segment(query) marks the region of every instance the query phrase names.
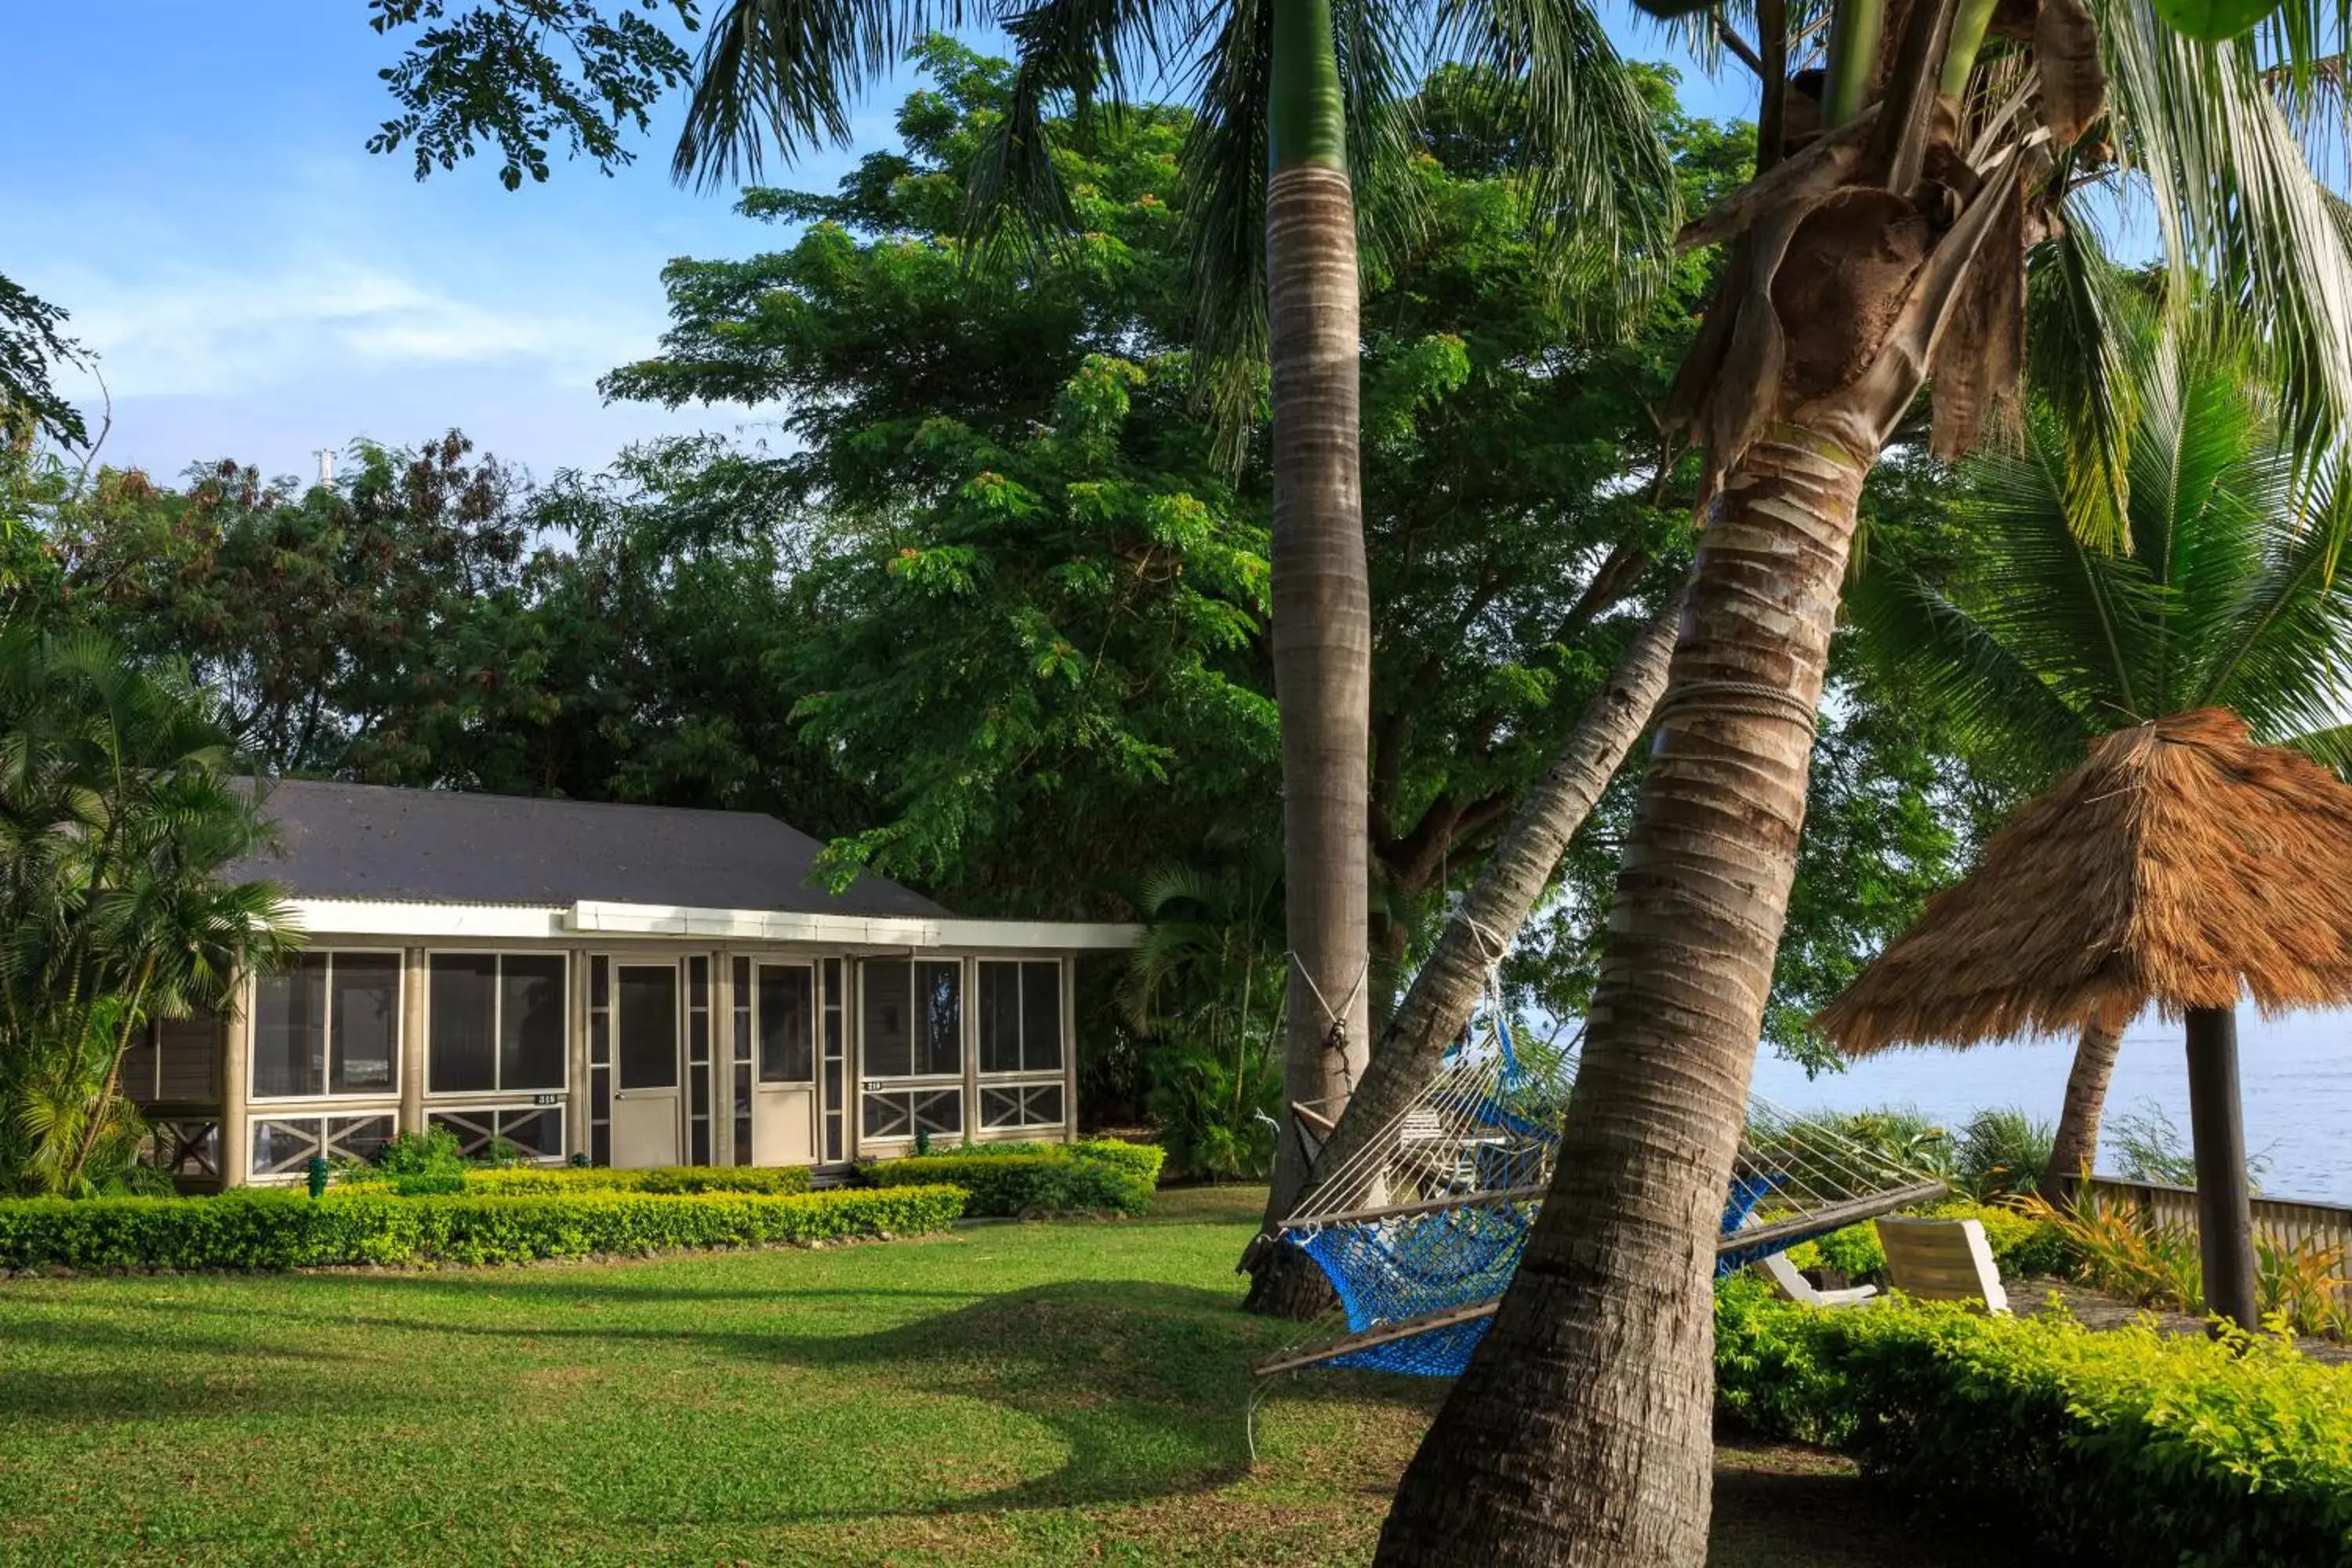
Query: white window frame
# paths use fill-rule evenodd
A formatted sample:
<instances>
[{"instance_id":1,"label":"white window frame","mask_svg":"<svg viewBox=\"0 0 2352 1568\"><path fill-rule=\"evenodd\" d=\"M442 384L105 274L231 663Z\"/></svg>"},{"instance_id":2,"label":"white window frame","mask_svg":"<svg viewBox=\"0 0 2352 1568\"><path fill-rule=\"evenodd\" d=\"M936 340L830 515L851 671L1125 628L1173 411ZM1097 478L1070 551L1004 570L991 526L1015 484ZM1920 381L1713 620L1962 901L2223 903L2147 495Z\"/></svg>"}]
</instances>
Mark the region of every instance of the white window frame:
<instances>
[{"instance_id":1,"label":"white window frame","mask_svg":"<svg viewBox=\"0 0 2352 1568\"><path fill-rule=\"evenodd\" d=\"M407 984L405 950L400 947L340 946L305 949L298 958L322 957L328 960L327 1010L321 1025L324 1034L324 1077L331 1084L333 1077L333 960L341 954L390 956L395 964L390 1083L383 1089L300 1095L268 1095L257 1090L258 1054L255 1047L258 1031L258 993L267 977L256 975L248 979L243 1021L247 1048L247 1090L249 1103L278 1108L375 1105L400 1100L404 1047L406 1030Z\"/></svg>"},{"instance_id":2,"label":"white window frame","mask_svg":"<svg viewBox=\"0 0 2352 1568\"><path fill-rule=\"evenodd\" d=\"M916 1142L912 1093L951 1092L957 1099L959 1129L933 1136L961 1140L973 1136L974 1098L967 1091L968 1075L976 1055L975 1021L971 1005L975 981L967 955L873 953L858 956L852 966L856 1002L855 1076L850 1080L856 1147L911 1145ZM871 963L904 963L909 969L908 995L910 1063L920 1048L916 1035L919 1016L919 966L927 963L952 966L957 976L958 998L957 1037L959 1065L954 1072L898 1075L877 1074L867 1070L865 967ZM868 1095L907 1094L910 1129L905 1133L872 1134L866 1131ZM820 1016L819 1051L824 1047Z\"/></svg>"},{"instance_id":3,"label":"white window frame","mask_svg":"<svg viewBox=\"0 0 2352 1568\"><path fill-rule=\"evenodd\" d=\"M307 1161L321 1154L331 1159L351 1152L340 1149L335 1136L329 1129L330 1122L349 1122L368 1120L388 1120L392 1124L392 1136L396 1137L400 1131L397 1107L383 1106L354 1110L321 1107L314 1101L293 1112L251 1115L244 1130L240 1153L248 1184L260 1185L305 1180ZM256 1134L265 1123L291 1127L302 1123L313 1124L309 1152L263 1171L255 1169L254 1144Z\"/></svg>"},{"instance_id":4,"label":"white window frame","mask_svg":"<svg viewBox=\"0 0 2352 1568\"><path fill-rule=\"evenodd\" d=\"M568 1097L574 1027L572 988L574 979L571 951L561 949L511 949L433 948L425 951L423 990L423 1017L425 1079L425 1099L454 1101L541 1095ZM433 960L437 957L492 957L499 962L493 985L492 1043L493 1086L489 1089L437 1090L433 1085ZM503 963L507 957L557 957L564 964L562 991L563 1032L562 1080L551 1088L508 1089L502 1083Z\"/></svg>"},{"instance_id":5,"label":"white window frame","mask_svg":"<svg viewBox=\"0 0 2352 1568\"><path fill-rule=\"evenodd\" d=\"M1009 1087L1026 1081L1039 1084L1064 1081L1071 1051L1067 1017L1058 1019L1055 1040L1058 1060L1053 1068L1023 1068L992 1072L984 1067L980 1038L981 1019L978 1009L981 967L990 964L1010 964L1018 969L1032 964L1049 964L1054 968L1057 1015L1065 1013L1066 961L1059 956L1044 957L1024 954L986 953L975 955L972 962L972 1021L971 1032L974 1068L979 1082L993 1087ZM1026 985L1015 986L1025 1026Z\"/></svg>"},{"instance_id":6,"label":"white window frame","mask_svg":"<svg viewBox=\"0 0 2352 1568\"><path fill-rule=\"evenodd\" d=\"M490 1119L495 1137L503 1137L502 1123L507 1116L532 1116L552 1114L556 1119L558 1149L551 1154L526 1156L525 1163L552 1166L564 1164L570 1145L571 1121L568 1101L547 1106L508 1099L495 1103L482 1100L455 1101L445 1100L425 1107L425 1131L431 1131L436 1117Z\"/></svg>"}]
</instances>

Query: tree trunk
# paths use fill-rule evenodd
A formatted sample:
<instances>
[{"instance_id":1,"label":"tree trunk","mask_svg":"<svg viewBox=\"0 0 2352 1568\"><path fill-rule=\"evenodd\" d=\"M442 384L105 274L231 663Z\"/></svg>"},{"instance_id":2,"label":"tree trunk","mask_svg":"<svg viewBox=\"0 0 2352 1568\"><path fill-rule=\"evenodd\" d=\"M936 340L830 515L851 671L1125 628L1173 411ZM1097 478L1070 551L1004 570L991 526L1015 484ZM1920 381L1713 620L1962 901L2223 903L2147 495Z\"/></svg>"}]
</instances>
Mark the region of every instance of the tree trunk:
<instances>
[{"instance_id":1,"label":"tree trunk","mask_svg":"<svg viewBox=\"0 0 2352 1568\"><path fill-rule=\"evenodd\" d=\"M2124 1034L2124 1022L2110 1024L2103 1020L2088 1025L2082 1030L2069 1075L2050 1160L2039 1184L2040 1192L2053 1202L2059 1201L2095 1163L2104 1105Z\"/></svg>"},{"instance_id":2,"label":"tree trunk","mask_svg":"<svg viewBox=\"0 0 2352 1568\"><path fill-rule=\"evenodd\" d=\"M1795 864L1817 706L1862 485L1876 453L1786 423L1769 426L1730 469L1698 552L1635 825L1626 847L1559 1165L1511 1289L1408 1471L1381 1542L1382 1564L1693 1568L1706 1558L1711 1482L1713 1248Z\"/></svg>"},{"instance_id":3,"label":"tree trunk","mask_svg":"<svg viewBox=\"0 0 2352 1568\"><path fill-rule=\"evenodd\" d=\"M1477 880L1452 915L1381 1039L1317 1166L1329 1170L1382 1134L1430 1081L1446 1047L1473 1016L1492 967L1529 915L1563 854L1643 730L1663 689L1682 609L1677 596L1638 634L1586 708L1541 780L1528 790ZM1313 1316L1330 1298L1322 1275L1292 1249L1260 1247L1252 1254L1249 1310L1281 1316Z\"/></svg>"},{"instance_id":4,"label":"tree trunk","mask_svg":"<svg viewBox=\"0 0 2352 1568\"><path fill-rule=\"evenodd\" d=\"M1370 608L1361 520L1359 448L1359 283L1354 206L1345 165L1342 114L1329 0L1286 0L1274 9L1266 235L1273 405L1272 652L1283 749L1286 921L1289 948L1285 1062L1286 1100L1314 1103L1330 1119L1339 1115L1370 1047L1368 881ZM1301 1189L1309 1164L1287 1112L1276 1159L1269 1214L1281 1215Z\"/></svg>"}]
</instances>

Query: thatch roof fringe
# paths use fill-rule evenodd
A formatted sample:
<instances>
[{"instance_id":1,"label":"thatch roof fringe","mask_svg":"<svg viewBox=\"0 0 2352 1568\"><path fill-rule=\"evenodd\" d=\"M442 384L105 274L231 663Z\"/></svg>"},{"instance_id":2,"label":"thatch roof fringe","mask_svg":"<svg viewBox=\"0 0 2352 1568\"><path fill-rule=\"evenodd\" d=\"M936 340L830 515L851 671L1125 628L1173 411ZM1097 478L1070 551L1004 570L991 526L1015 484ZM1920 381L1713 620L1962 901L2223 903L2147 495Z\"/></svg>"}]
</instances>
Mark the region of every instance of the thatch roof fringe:
<instances>
[{"instance_id":1,"label":"thatch roof fringe","mask_svg":"<svg viewBox=\"0 0 2352 1568\"><path fill-rule=\"evenodd\" d=\"M2198 710L2102 738L2081 767L2025 805L1990 842L1972 875L1928 900L1921 918L1814 1021L1841 1049L1859 1055L1898 1043L1964 1045L2024 1034L2073 1032L2096 1017L2127 1018L2152 1001L2172 1016L2189 1007L2229 1007L2249 994L2264 1014L2352 1001L2352 788L2300 753L2253 744L2243 721L2226 710Z\"/></svg>"}]
</instances>

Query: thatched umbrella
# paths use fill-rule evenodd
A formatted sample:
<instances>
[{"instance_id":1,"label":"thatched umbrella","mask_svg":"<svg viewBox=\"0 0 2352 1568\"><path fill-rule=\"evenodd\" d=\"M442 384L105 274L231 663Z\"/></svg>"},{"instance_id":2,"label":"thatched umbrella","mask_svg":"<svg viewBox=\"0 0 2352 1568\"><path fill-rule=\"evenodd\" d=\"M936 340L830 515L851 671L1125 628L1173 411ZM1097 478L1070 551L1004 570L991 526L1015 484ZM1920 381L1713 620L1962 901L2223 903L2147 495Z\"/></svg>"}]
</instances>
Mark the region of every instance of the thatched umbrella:
<instances>
[{"instance_id":1,"label":"thatched umbrella","mask_svg":"<svg viewBox=\"0 0 2352 1568\"><path fill-rule=\"evenodd\" d=\"M2352 1001L2352 789L2301 754L2252 743L2244 721L2225 710L2197 710L2106 736L2078 769L2019 810L1968 879L1929 900L1921 918L1815 1021L1848 1054L1867 1054L1900 1042L1970 1046L1988 1039L2076 1030L2093 1019L2132 1016L2153 1002L2167 1017L2185 1017L2206 1298L2210 1308L2251 1328L2257 1324L2251 1214L2238 1080L2234 1005L2249 994L2264 1015Z\"/></svg>"}]
</instances>

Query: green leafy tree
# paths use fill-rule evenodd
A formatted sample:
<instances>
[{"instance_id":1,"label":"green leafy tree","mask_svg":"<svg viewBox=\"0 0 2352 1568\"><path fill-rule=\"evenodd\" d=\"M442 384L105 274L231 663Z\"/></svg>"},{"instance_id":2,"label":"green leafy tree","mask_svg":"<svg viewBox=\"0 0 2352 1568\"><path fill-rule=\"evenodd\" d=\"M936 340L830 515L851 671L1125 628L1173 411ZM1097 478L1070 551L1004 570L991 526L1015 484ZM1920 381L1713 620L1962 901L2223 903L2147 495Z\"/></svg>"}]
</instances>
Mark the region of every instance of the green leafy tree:
<instances>
[{"instance_id":1,"label":"green leafy tree","mask_svg":"<svg viewBox=\"0 0 2352 1568\"><path fill-rule=\"evenodd\" d=\"M76 1195L123 1179L145 1131L118 1090L121 1057L149 1020L224 1004L239 973L271 963L292 938L280 891L268 882L223 883L219 873L262 844L266 832L254 789L236 778L236 750L212 701L175 666L140 667L100 634L26 619L0 633L0 906L6 933L0 947L0 1175L21 1187Z\"/></svg>"},{"instance_id":2,"label":"green leafy tree","mask_svg":"<svg viewBox=\"0 0 2352 1568\"><path fill-rule=\"evenodd\" d=\"M1958 530L1924 559L1895 542L1874 542L1851 597L1854 618L1881 652L1958 723L1968 749L2027 789L2039 789L2074 765L2097 736L2189 710L2219 705L2239 710L2263 742L2297 747L2339 770L2352 765L2352 735L2341 723L2342 659L2352 644L2352 604L2336 568L2352 521L2340 453L2305 464L2273 396L2276 365L2227 331L2219 306L2201 306L2190 322L2160 323L2126 290L2104 301L2118 326L2126 374L2104 384L2100 395L2119 404L2121 512L2127 550L2104 548L2083 538L2076 505L2102 452L2083 449L2063 400L2074 386L2071 338L2035 346L2035 382L2049 358L2061 362L2027 406L2022 444L1973 458ZM2054 1192L2095 1157L2102 1107L2128 1017L2087 1026L2079 1040L2042 1187Z\"/></svg>"}]
</instances>

